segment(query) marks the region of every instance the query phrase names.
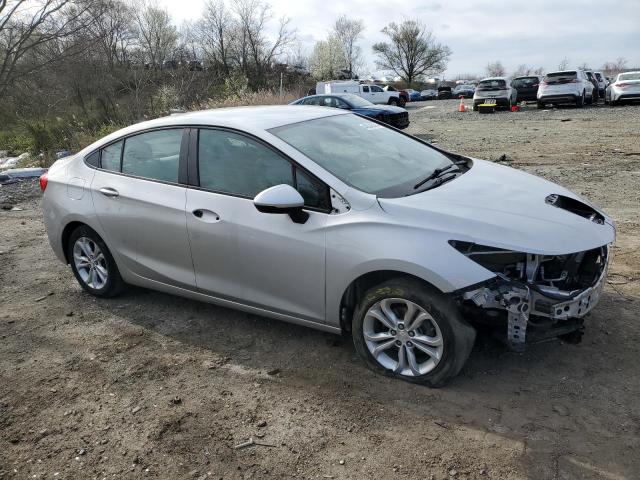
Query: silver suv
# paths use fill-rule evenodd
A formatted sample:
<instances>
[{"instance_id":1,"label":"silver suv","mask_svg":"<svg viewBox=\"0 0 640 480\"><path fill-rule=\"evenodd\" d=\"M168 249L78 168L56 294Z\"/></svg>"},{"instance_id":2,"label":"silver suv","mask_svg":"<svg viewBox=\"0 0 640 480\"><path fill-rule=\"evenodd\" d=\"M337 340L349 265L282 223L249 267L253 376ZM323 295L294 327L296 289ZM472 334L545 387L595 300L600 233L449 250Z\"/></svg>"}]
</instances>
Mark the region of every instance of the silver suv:
<instances>
[{"instance_id":1,"label":"silver suv","mask_svg":"<svg viewBox=\"0 0 640 480\"><path fill-rule=\"evenodd\" d=\"M539 85L537 95L537 107L540 109L545 108L547 104L573 104L578 107L582 107L586 103L592 103L594 99L594 86L589 79L584 71L580 70L570 70L547 73Z\"/></svg>"},{"instance_id":2,"label":"silver suv","mask_svg":"<svg viewBox=\"0 0 640 480\"><path fill-rule=\"evenodd\" d=\"M132 284L340 334L350 332L359 355L377 372L436 387L457 374L463 366L475 341L475 322L493 323L511 348L522 350L528 338L581 332L583 317L596 306L604 281L614 229L611 219L591 204L562 187L512 168L447 152L376 121L341 110L309 106L280 106L213 110L172 116L135 125L109 135L73 156L57 161L41 180L45 226L55 254L70 267L82 288L97 297L111 297Z\"/></svg>"}]
</instances>

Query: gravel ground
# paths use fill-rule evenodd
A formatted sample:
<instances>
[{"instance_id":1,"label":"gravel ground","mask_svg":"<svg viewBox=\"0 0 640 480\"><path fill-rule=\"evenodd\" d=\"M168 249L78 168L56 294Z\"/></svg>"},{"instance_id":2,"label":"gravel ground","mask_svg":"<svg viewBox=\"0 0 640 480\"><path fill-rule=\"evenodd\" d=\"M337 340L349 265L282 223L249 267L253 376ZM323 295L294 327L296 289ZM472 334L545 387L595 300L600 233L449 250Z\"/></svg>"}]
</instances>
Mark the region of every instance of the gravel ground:
<instances>
[{"instance_id":1,"label":"gravel ground","mask_svg":"<svg viewBox=\"0 0 640 480\"><path fill-rule=\"evenodd\" d=\"M640 471L640 391L638 353L640 298L639 208L640 152L640 106L565 109L484 115L456 112L457 100L410 104L411 132L448 149L481 158L498 159L567 186L602 206L617 221L618 237L610 279L601 302L588 319L584 341L576 346L553 341L532 346L523 354L513 354L489 340L480 340L462 374L445 388L434 390L377 376L362 366L349 339L137 288L113 300L96 300L81 291L68 268L55 260L45 236L36 182L0 186L0 204L9 201L23 210L0 211L0 478L348 478L637 479ZM251 438L260 445L233 448Z\"/></svg>"}]
</instances>

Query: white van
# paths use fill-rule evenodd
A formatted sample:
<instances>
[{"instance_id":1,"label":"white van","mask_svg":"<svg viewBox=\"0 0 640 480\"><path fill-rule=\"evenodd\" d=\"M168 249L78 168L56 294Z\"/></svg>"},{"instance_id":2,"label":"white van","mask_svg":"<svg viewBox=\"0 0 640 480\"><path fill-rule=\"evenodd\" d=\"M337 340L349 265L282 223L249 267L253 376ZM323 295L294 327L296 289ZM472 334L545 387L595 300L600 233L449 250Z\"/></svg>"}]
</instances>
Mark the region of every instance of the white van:
<instances>
[{"instance_id":1,"label":"white van","mask_svg":"<svg viewBox=\"0 0 640 480\"><path fill-rule=\"evenodd\" d=\"M375 104L386 104L399 106L403 106L404 102L400 97L399 91L385 91L381 86L370 84L361 84L356 81L328 81L326 82L318 82L316 86L316 94L325 94L348 93L357 95Z\"/></svg>"}]
</instances>

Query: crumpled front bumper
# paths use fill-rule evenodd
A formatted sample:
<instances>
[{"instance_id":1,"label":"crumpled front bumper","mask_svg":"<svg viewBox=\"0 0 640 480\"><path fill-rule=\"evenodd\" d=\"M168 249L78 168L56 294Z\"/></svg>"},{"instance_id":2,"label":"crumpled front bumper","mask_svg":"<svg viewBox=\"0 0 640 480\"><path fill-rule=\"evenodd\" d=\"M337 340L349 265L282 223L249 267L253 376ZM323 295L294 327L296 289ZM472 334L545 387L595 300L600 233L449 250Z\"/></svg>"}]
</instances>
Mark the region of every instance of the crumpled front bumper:
<instances>
[{"instance_id":1,"label":"crumpled front bumper","mask_svg":"<svg viewBox=\"0 0 640 480\"><path fill-rule=\"evenodd\" d=\"M472 301L476 306L486 309L506 310L508 323L507 328L507 342L511 348L517 351L524 350L526 342L530 316L545 317L552 321L551 324L569 324L570 320L582 318L595 308L601 297L606 280L608 268L611 261L611 247L607 245L606 261L598 278L594 284L579 293L571 292L545 291L544 287L535 287L519 282L515 282L507 278L497 277L479 288L467 291L462 294L462 299ZM565 295L566 300L557 297Z\"/></svg>"}]
</instances>

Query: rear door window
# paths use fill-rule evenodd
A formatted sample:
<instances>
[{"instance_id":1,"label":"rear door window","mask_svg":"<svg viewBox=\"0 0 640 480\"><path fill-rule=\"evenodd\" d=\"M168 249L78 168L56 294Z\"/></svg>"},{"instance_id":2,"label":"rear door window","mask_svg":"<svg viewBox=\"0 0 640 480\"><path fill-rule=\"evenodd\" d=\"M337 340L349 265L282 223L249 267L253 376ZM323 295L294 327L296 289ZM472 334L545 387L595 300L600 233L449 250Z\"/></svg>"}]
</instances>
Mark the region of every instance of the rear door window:
<instances>
[{"instance_id":1,"label":"rear door window","mask_svg":"<svg viewBox=\"0 0 640 480\"><path fill-rule=\"evenodd\" d=\"M112 171L120 172L121 156L123 141L121 140L106 147L102 150L101 157L101 168Z\"/></svg>"},{"instance_id":2,"label":"rear door window","mask_svg":"<svg viewBox=\"0 0 640 480\"><path fill-rule=\"evenodd\" d=\"M127 138L125 142L122 166L122 173L133 175L154 180L178 183L178 169L183 129L164 129L137 135Z\"/></svg>"}]
</instances>

